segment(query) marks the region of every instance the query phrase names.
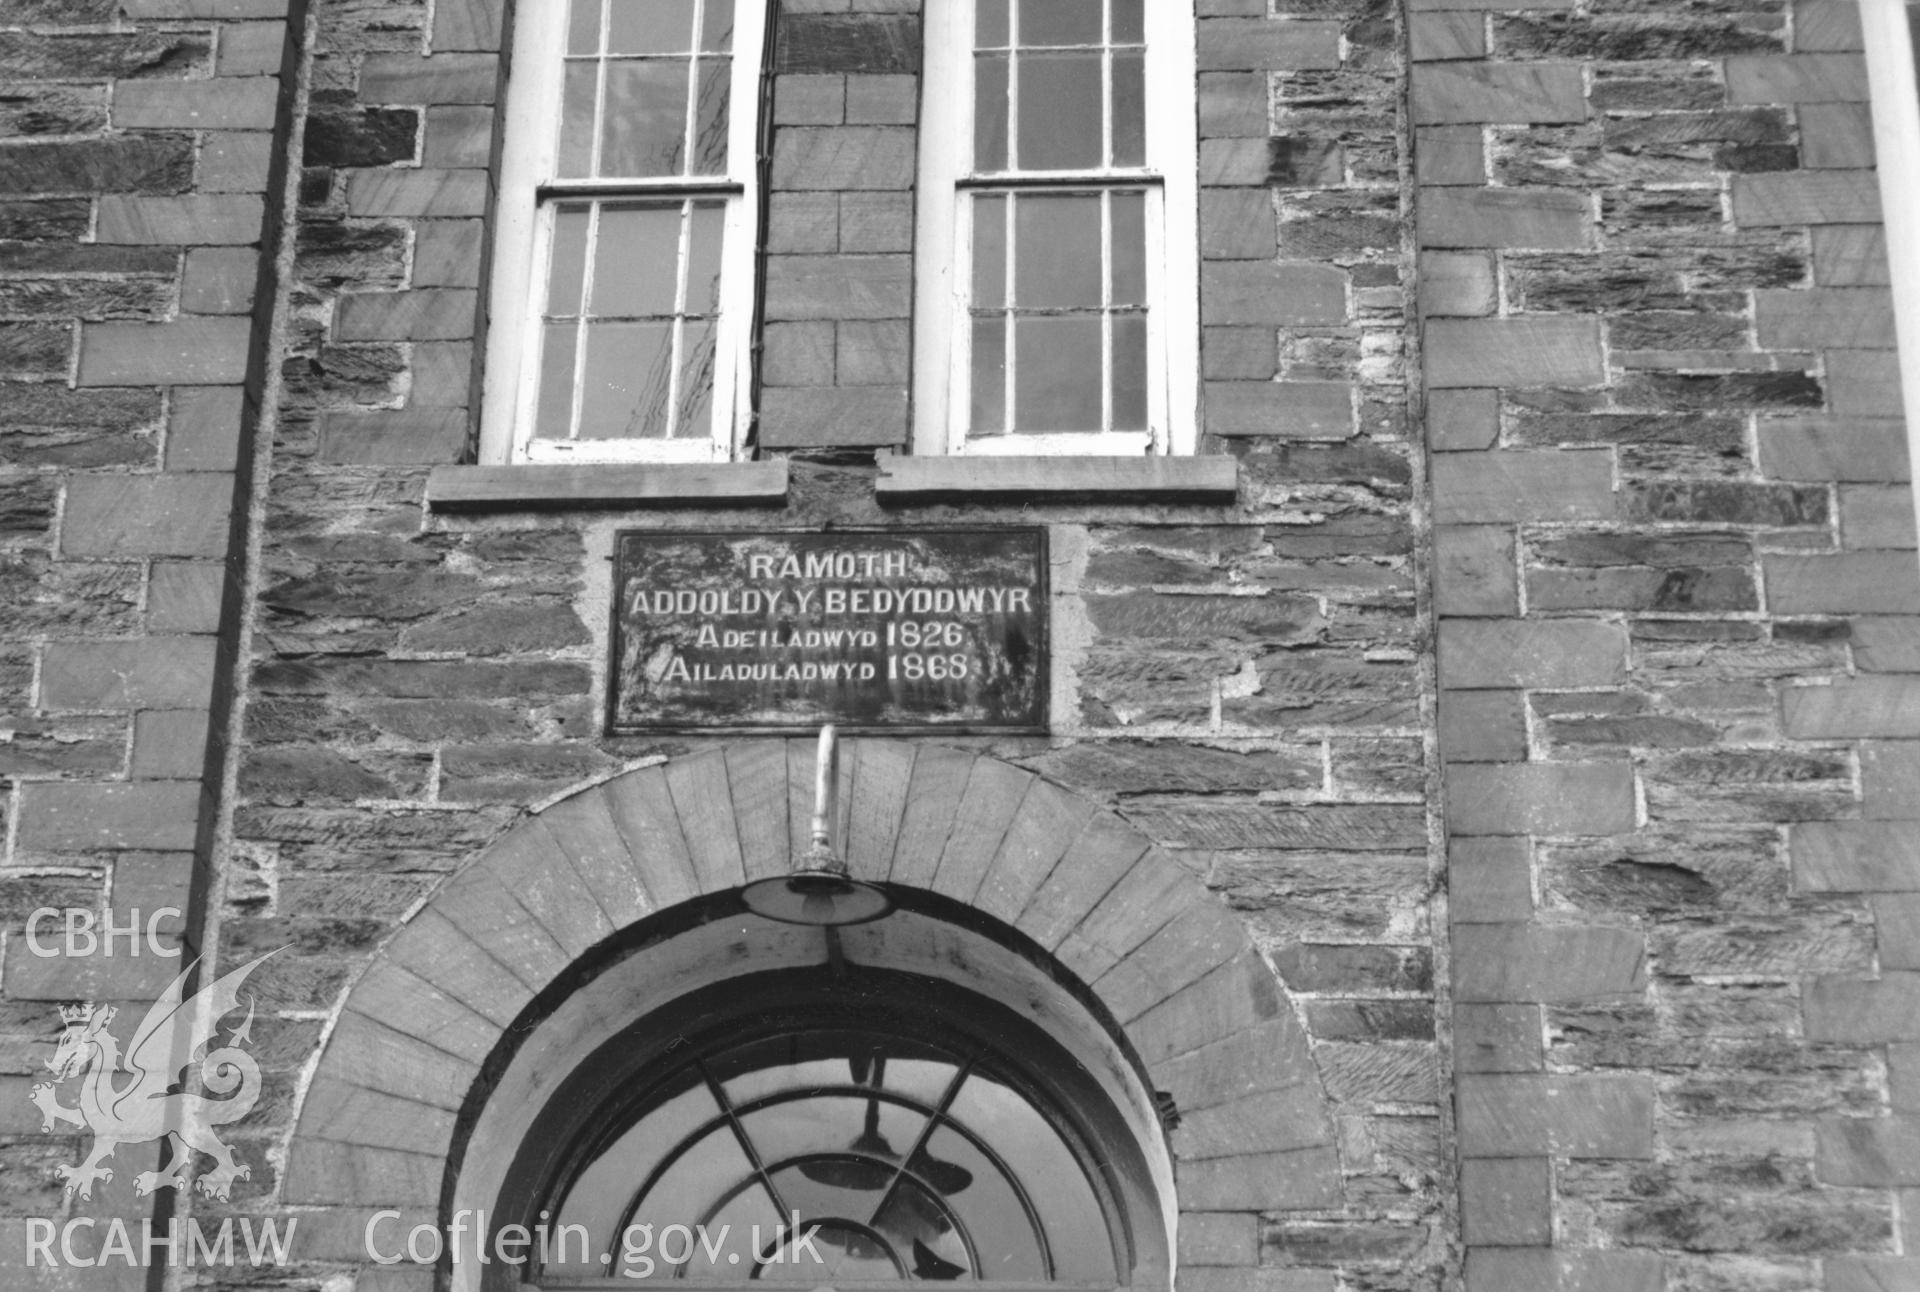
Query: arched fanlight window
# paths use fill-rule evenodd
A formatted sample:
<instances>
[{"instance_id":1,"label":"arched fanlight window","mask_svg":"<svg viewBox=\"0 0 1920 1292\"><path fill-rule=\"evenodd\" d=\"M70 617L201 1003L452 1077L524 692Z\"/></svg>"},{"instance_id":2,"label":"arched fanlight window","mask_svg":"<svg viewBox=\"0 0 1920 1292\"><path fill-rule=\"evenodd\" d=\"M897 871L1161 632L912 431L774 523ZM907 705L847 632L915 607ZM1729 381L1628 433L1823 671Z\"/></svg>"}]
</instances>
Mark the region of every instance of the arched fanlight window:
<instances>
[{"instance_id":1,"label":"arched fanlight window","mask_svg":"<svg viewBox=\"0 0 1920 1292\"><path fill-rule=\"evenodd\" d=\"M1094 1080L1042 1030L1000 1005L940 981L894 972L842 969L764 974L697 994L635 1027L568 1079L529 1138L506 1198L546 1239L519 1276L548 1292L607 1280L825 1284L948 1281L1115 1286L1130 1282L1135 1258L1125 1196L1145 1178L1139 1151Z\"/></svg>"}]
</instances>

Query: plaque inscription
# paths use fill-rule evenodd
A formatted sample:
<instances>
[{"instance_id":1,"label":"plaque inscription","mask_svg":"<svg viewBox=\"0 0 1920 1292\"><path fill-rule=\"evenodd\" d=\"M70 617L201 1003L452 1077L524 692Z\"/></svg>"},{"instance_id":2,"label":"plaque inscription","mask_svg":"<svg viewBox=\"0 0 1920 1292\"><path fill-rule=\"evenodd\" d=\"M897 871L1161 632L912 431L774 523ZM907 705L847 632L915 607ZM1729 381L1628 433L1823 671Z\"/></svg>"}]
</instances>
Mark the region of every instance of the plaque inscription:
<instances>
[{"instance_id":1,"label":"plaque inscription","mask_svg":"<svg viewBox=\"0 0 1920 1292\"><path fill-rule=\"evenodd\" d=\"M798 730L831 722L849 730L1045 731L1047 686L1046 531L1032 527L772 532L623 531L617 534L608 729L615 733L655 730Z\"/></svg>"}]
</instances>

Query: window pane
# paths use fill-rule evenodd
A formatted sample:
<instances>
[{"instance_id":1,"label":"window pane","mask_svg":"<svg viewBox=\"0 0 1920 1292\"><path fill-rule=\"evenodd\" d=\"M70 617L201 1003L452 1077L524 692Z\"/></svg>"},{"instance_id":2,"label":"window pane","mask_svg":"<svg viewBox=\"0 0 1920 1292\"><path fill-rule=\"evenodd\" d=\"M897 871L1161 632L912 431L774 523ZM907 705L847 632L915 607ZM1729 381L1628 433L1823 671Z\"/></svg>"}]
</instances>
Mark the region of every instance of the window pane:
<instances>
[{"instance_id":1,"label":"window pane","mask_svg":"<svg viewBox=\"0 0 1920 1292\"><path fill-rule=\"evenodd\" d=\"M1111 260L1113 280L1111 301L1116 305L1137 305L1146 303L1145 224L1145 196L1140 193L1113 193L1109 199L1112 236Z\"/></svg>"},{"instance_id":2,"label":"window pane","mask_svg":"<svg viewBox=\"0 0 1920 1292\"><path fill-rule=\"evenodd\" d=\"M688 279L685 310L689 315L710 315L719 312L721 287L721 258L725 219L725 204L718 202L695 202L692 208Z\"/></svg>"},{"instance_id":3,"label":"window pane","mask_svg":"<svg viewBox=\"0 0 1920 1292\"><path fill-rule=\"evenodd\" d=\"M656 438L666 436L671 367L671 322L650 323L605 323L589 325L578 439L602 439L639 437Z\"/></svg>"},{"instance_id":4,"label":"window pane","mask_svg":"<svg viewBox=\"0 0 1920 1292\"><path fill-rule=\"evenodd\" d=\"M554 216L550 270L545 312L549 316L578 316L582 311L582 297L590 208L583 206L566 206L558 209Z\"/></svg>"},{"instance_id":5,"label":"window pane","mask_svg":"<svg viewBox=\"0 0 1920 1292\"><path fill-rule=\"evenodd\" d=\"M1006 197L996 195L976 197L973 201L973 279L972 302L975 309L997 309L1003 307L1005 291L1005 235Z\"/></svg>"},{"instance_id":6,"label":"window pane","mask_svg":"<svg viewBox=\"0 0 1920 1292\"><path fill-rule=\"evenodd\" d=\"M1097 308L1102 305L1101 197L1094 194L1022 196L1015 200L1015 288L1020 309Z\"/></svg>"},{"instance_id":7,"label":"window pane","mask_svg":"<svg viewBox=\"0 0 1920 1292\"><path fill-rule=\"evenodd\" d=\"M706 58L699 61L699 94L697 99L693 166L690 173L698 175L726 174L732 63L731 58Z\"/></svg>"},{"instance_id":8,"label":"window pane","mask_svg":"<svg viewBox=\"0 0 1920 1292\"><path fill-rule=\"evenodd\" d=\"M734 21L734 0L706 0L702 49L711 52L731 51Z\"/></svg>"},{"instance_id":9,"label":"window pane","mask_svg":"<svg viewBox=\"0 0 1920 1292\"><path fill-rule=\"evenodd\" d=\"M1007 169L1008 58L1003 55L977 55L976 59L974 168L981 171L999 171Z\"/></svg>"},{"instance_id":10,"label":"window pane","mask_svg":"<svg viewBox=\"0 0 1920 1292\"><path fill-rule=\"evenodd\" d=\"M1147 325L1145 315L1116 315L1113 320L1113 371L1114 377L1113 430L1143 430L1148 428L1147 397Z\"/></svg>"},{"instance_id":11,"label":"window pane","mask_svg":"<svg viewBox=\"0 0 1920 1292\"><path fill-rule=\"evenodd\" d=\"M1015 432L1031 433L1102 430L1102 318L1096 317L1020 317L1015 320Z\"/></svg>"},{"instance_id":12,"label":"window pane","mask_svg":"<svg viewBox=\"0 0 1920 1292\"><path fill-rule=\"evenodd\" d=\"M1005 429L1005 318L996 316L974 320L972 330L972 399L970 433L976 436L1002 434Z\"/></svg>"},{"instance_id":13,"label":"window pane","mask_svg":"<svg viewBox=\"0 0 1920 1292\"><path fill-rule=\"evenodd\" d=\"M1022 171L1100 167L1103 153L1102 89L1102 54L1025 54L1018 61L1019 92L1018 166Z\"/></svg>"},{"instance_id":14,"label":"window pane","mask_svg":"<svg viewBox=\"0 0 1920 1292\"><path fill-rule=\"evenodd\" d=\"M563 1249L570 1260L563 1268L578 1276L604 1277L609 1269L597 1261L600 1253L618 1250L618 1229L621 1216L638 1191L668 1154L705 1124L720 1116L721 1110L704 1084L685 1089L645 1116L595 1159L574 1183L558 1213L557 1224L582 1224L588 1232L586 1264L581 1262L578 1242L570 1243ZM557 1256L562 1250L557 1243L553 1249Z\"/></svg>"},{"instance_id":15,"label":"window pane","mask_svg":"<svg viewBox=\"0 0 1920 1292\"><path fill-rule=\"evenodd\" d=\"M569 62L565 68L560 143L556 172L562 177L582 177L591 174L598 67L597 62Z\"/></svg>"},{"instance_id":16,"label":"window pane","mask_svg":"<svg viewBox=\"0 0 1920 1292\"><path fill-rule=\"evenodd\" d=\"M1097 45L1102 42L1103 0L1020 0L1019 44L1025 47L1048 45Z\"/></svg>"},{"instance_id":17,"label":"window pane","mask_svg":"<svg viewBox=\"0 0 1920 1292\"><path fill-rule=\"evenodd\" d=\"M968 1080L949 1111L953 1119L982 1137L993 1148L1038 1212L1052 1244L1053 1278L1102 1282L1115 1278L1112 1247L1101 1220L1102 1210L1081 1166L1051 1124L1024 1098L1005 1085L980 1075Z\"/></svg>"},{"instance_id":18,"label":"window pane","mask_svg":"<svg viewBox=\"0 0 1920 1292\"><path fill-rule=\"evenodd\" d=\"M913 1278L928 1281L945 1281L970 1276L975 1265L952 1207L911 1180L901 1181L875 1219L875 1227L897 1251L910 1254ZM975 1241L998 1242L999 1234L976 1236Z\"/></svg>"},{"instance_id":19,"label":"window pane","mask_svg":"<svg viewBox=\"0 0 1920 1292\"><path fill-rule=\"evenodd\" d=\"M1007 46L1009 39L1008 0L977 0L975 48L995 48Z\"/></svg>"},{"instance_id":20,"label":"window pane","mask_svg":"<svg viewBox=\"0 0 1920 1292\"><path fill-rule=\"evenodd\" d=\"M680 385L678 411L672 432L674 436L701 438L710 434L715 376L716 330L712 323L699 320L682 322Z\"/></svg>"},{"instance_id":21,"label":"window pane","mask_svg":"<svg viewBox=\"0 0 1920 1292\"><path fill-rule=\"evenodd\" d=\"M599 47L601 0L572 0L569 25L567 51L576 55L598 53Z\"/></svg>"},{"instance_id":22,"label":"window pane","mask_svg":"<svg viewBox=\"0 0 1920 1292\"><path fill-rule=\"evenodd\" d=\"M570 439L578 324L571 321L544 324L542 328L542 352L534 432L536 439Z\"/></svg>"},{"instance_id":23,"label":"window pane","mask_svg":"<svg viewBox=\"0 0 1920 1292\"><path fill-rule=\"evenodd\" d=\"M1048 1278L1044 1252L1019 1194L1007 1178L971 1141L944 1124L929 1137L926 1146L911 1164L915 1174L933 1184L935 1175L949 1175L968 1180L965 1188L942 1190L962 1230L977 1237L980 1279L1036 1281ZM933 1224L926 1224L923 1246L940 1236ZM1043 1187L1050 1181L1034 1181Z\"/></svg>"},{"instance_id":24,"label":"window pane","mask_svg":"<svg viewBox=\"0 0 1920 1292\"><path fill-rule=\"evenodd\" d=\"M602 206L591 294L591 312L598 317L660 317L674 314L678 273L681 209L678 203L671 206L611 205Z\"/></svg>"},{"instance_id":25,"label":"window pane","mask_svg":"<svg viewBox=\"0 0 1920 1292\"><path fill-rule=\"evenodd\" d=\"M616 54L679 53L692 49L694 0L609 0L609 27L607 53Z\"/></svg>"},{"instance_id":26,"label":"window pane","mask_svg":"<svg viewBox=\"0 0 1920 1292\"><path fill-rule=\"evenodd\" d=\"M615 61L606 64L606 103L599 173L601 177L649 177L681 174L685 148L688 77L688 63L680 60Z\"/></svg>"},{"instance_id":27,"label":"window pane","mask_svg":"<svg viewBox=\"0 0 1920 1292\"><path fill-rule=\"evenodd\" d=\"M1144 39L1143 26L1143 0L1111 0L1111 17L1112 29L1111 38L1114 43L1138 43Z\"/></svg>"},{"instance_id":28,"label":"window pane","mask_svg":"<svg viewBox=\"0 0 1920 1292\"><path fill-rule=\"evenodd\" d=\"M1113 58L1113 166L1139 166L1144 164L1144 137L1145 91L1143 55L1117 52Z\"/></svg>"}]
</instances>

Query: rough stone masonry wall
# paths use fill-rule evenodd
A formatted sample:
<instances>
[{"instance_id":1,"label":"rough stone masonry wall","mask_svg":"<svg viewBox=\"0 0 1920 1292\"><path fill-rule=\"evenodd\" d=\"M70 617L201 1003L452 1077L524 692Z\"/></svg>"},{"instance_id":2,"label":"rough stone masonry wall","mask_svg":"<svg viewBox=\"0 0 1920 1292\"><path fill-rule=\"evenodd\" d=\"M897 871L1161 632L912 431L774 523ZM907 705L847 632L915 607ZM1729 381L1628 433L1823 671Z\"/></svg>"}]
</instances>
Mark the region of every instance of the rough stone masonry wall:
<instances>
[{"instance_id":1,"label":"rough stone masonry wall","mask_svg":"<svg viewBox=\"0 0 1920 1292\"><path fill-rule=\"evenodd\" d=\"M609 528L1046 523L1053 533L1056 642L1067 685L1051 739L967 740L1116 808L1180 857L1245 919L1306 1019L1338 1131L1345 1192L1266 1211L1229 1189L1181 1235L1189 1284L1293 1292L1438 1287L1453 1238L1433 999L1432 892L1413 509L1419 470L1405 412L1399 21L1386 3L1288 8L1214 0L1200 5L1207 429L1243 469L1237 506L1005 504L884 510L873 502L874 469L837 447L834 463L796 461L784 509L434 514L423 503L424 467L464 452L500 11L441 0L434 6L330 4L318 11L287 383L272 468L221 948L233 959L292 944L254 978L273 1014L267 1091L242 1152L272 1165L235 1190L235 1211L293 1210L301 1217L298 1278L321 1277L361 1262L364 1217L385 1205L433 1209L403 1181L370 1182L352 1198L286 1195L276 1174L318 1043L354 978L418 903L536 804L618 770L728 742L600 735ZM904 354L862 314L865 282L905 293L899 228L904 62L875 61L918 6L788 0L788 35L858 28L851 53L830 41L779 44L763 427L860 427L863 410L901 408ZM366 1097L420 1113L329 1134L428 1133L466 1093L419 1083ZM1294 1130L1280 1117L1244 1127L1244 1144L1283 1144ZM405 1047L412 1012L398 1009L367 1033ZM424 1272L394 1268L378 1286L425 1287ZM799 189L814 172L850 175L844 189ZM788 317L780 302L817 302L818 317ZM875 188L870 149L896 160Z\"/></svg>"},{"instance_id":2,"label":"rough stone masonry wall","mask_svg":"<svg viewBox=\"0 0 1920 1292\"><path fill-rule=\"evenodd\" d=\"M252 461L247 446L264 374L260 324L272 307L261 246L274 240L275 122L285 110L288 0L7 0L0 4L0 573L0 922L6 944L0 1004L0 1282L19 1288L47 1286L52 1270L25 1271L25 1217L150 1216L157 1200L134 1197L133 1173L153 1166L154 1145L122 1148L119 1176L84 1202L66 1198L54 1165L82 1157L87 1135L47 1135L28 1095L61 1031L56 1003L89 996L136 1019L186 961L157 957L144 945L144 925L159 908L191 909L212 834L239 601L226 565ZM38 907L83 908L124 928L141 912L142 946L122 937L89 955L34 956L22 936L27 916ZM164 943L196 950L191 916L157 922Z\"/></svg>"},{"instance_id":3,"label":"rough stone masonry wall","mask_svg":"<svg viewBox=\"0 0 1920 1292\"><path fill-rule=\"evenodd\" d=\"M1920 942L1914 895L1920 592L1857 18L1844 1L1548 4L1513 12L1467 0L1413 0L1411 26L1427 414L1435 523L1461 1180L1469 1292L1553 1289L1864 1289L1914 1286L1920 1193Z\"/></svg>"}]
</instances>

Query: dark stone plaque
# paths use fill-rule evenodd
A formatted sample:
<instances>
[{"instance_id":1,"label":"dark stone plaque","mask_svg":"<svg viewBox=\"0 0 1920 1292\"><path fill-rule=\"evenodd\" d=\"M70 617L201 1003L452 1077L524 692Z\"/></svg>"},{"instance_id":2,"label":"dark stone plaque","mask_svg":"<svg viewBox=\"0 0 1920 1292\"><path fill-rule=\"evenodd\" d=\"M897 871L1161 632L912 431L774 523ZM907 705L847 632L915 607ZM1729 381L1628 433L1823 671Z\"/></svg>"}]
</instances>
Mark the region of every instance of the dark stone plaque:
<instances>
[{"instance_id":1,"label":"dark stone plaque","mask_svg":"<svg viewBox=\"0 0 1920 1292\"><path fill-rule=\"evenodd\" d=\"M814 728L829 721L851 731L934 729L962 732L1042 732L1047 726L1046 532L1038 528L954 528L933 530L838 530L830 532L728 532L621 531L616 537L608 729L612 732L717 729L776 731Z\"/></svg>"}]
</instances>

